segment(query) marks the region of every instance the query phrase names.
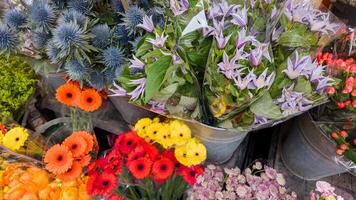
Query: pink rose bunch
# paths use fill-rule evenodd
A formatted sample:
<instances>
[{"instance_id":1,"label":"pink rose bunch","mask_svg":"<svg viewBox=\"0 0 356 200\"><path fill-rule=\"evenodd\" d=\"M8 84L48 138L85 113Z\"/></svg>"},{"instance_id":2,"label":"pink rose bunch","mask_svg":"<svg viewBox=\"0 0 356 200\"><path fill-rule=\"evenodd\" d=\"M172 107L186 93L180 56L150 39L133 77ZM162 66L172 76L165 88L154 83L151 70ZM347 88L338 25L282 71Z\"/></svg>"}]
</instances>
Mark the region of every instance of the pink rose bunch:
<instances>
[{"instance_id":1,"label":"pink rose bunch","mask_svg":"<svg viewBox=\"0 0 356 200\"><path fill-rule=\"evenodd\" d=\"M260 162L255 162L251 168L247 168L243 172L238 168L227 169L229 168L222 169L221 167L213 165L208 165L205 170L204 174L199 176L196 183L192 188L188 190L188 200L233 200L238 199L243 200L258 199L262 200L273 199L297 200L297 196L295 192L288 193L285 186L286 182L282 174L277 172L276 170L267 166L263 166Z\"/></svg>"},{"instance_id":2,"label":"pink rose bunch","mask_svg":"<svg viewBox=\"0 0 356 200\"><path fill-rule=\"evenodd\" d=\"M311 192L311 200L326 200L330 199L331 200L344 200L344 198L335 194L335 188L331 186L328 182L322 181L317 181L316 184L316 188L315 190Z\"/></svg>"}]
</instances>

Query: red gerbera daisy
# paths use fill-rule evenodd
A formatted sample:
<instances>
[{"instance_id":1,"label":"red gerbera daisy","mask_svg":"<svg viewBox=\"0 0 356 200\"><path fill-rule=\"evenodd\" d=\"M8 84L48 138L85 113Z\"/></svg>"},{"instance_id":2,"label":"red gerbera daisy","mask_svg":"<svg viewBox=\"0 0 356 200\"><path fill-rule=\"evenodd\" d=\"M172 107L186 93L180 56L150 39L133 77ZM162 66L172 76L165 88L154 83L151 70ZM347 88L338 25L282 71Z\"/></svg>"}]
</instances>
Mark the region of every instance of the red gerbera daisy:
<instances>
[{"instance_id":1,"label":"red gerbera daisy","mask_svg":"<svg viewBox=\"0 0 356 200\"><path fill-rule=\"evenodd\" d=\"M106 200L124 200L124 197L115 195L116 194L110 194L112 195L108 196Z\"/></svg>"},{"instance_id":2,"label":"red gerbera daisy","mask_svg":"<svg viewBox=\"0 0 356 200\"><path fill-rule=\"evenodd\" d=\"M152 173L157 180L165 180L167 179L173 174L174 170L174 165L172 161L170 159L166 158L162 158L154 162L152 169Z\"/></svg>"},{"instance_id":3,"label":"red gerbera daisy","mask_svg":"<svg viewBox=\"0 0 356 200\"><path fill-rule=\"evenodd\" d=\"M149 156L152 161L156 160L160 153L158 149L153 145L146 142L145 141L142 145L145 150L146 154Z\"/></svg>"},{"instance_id":4,"label":"red gerbera daisy","mask_svg":"<svg viewBox=\"0 0 356 200\"><path fill-rule=\"evenodd\" d=\"M104 158L106 159L108 164L104 170L109 173L113 173L113 174L117 175L121 173L122 165L122 161L121 154L118 152L112 151Z\"/></svg>"},{"instance_id":5,"label":"red gerbera daisy","mask_svg":"<svg viewBox=\"0 0 356 200\"><path fill-rule=\"evenodd\" d=\"M126 155L134 149L139 142L141 142L141 138L138 137L135 132L131 131L123 135L120 135L115 142L114 148L119 150L122 154Z\"/></svg>"},{"instance_id":6,"label":"red gerbera daisy","mask_svg":"<svg viewBox=\"0 0 356 200\"><path fill-rule=\"evenodd\" d=\"M185 166L180 164L177 160L175 156L173 151L171 150L165 150L167 151L163 152L161 156L167 158L171 160L175 168L177 174L179 175L183 175L183 172L186 167Z\"/></svg>"},{"instance_id":7,"label":"red gerbera daisy","mask_svg":"<svg viewBox=\"0 0 356 200\"><path fill-rule=\"evenodd\" d=\"M148 177L150 174L151 169L152 165L152 161L145 157L141 157L143 158L139 158L136 160L134 160L130 162L129 161L128 168L134 177L138 179L142 179Z\"/></svg>"},{"instance_id":8,"label":"red gerbera daisy","mask_svg":"<svg viewBox=\"0 0 356 200\"><path fill-rule=\"evenodd\" d=\"M101 158L97 160L96 161L91 163L90 165L89 163L88 169L88 173L89 175L93 175L98 174L104 171L104 170L109 163L108 162L105 158Z\"/></svg>"},{"instance_id":9,"label":"red gerbera daisy","mask_svg":"<svg viewBox=\"0 0 356 200\"><path fill-rule=\"evenodd\" d=\"M118 184L118 180L116 176L113 174L106 173L104 172L105 173L95 175L89 177L87 185L88 189L88 194L92 196L99 195L103 196L110 193L116 188Z\"/></svg>"},{"instance_id":10,"label":"red gerbera daisy","mask_svg":"<svg viewBox=\"0 0 356 200\"><path fill-rule=\"evenodd\" d=\"M128 163L134 160L137 160L138 158L145 157L146 153L145 148L144 150L143 146L138 146L136 147L135 148L135 149L129 153L127 159L127 163Z\"/></svg>"},{"instance_id":11,"label":"red gerbera daisy","mask_svg":"<svg viewBox=\"0 0 356 200\"><path fill-rule=\"evenodd\" d=\"M193 185L196 183L196 178L200 175L204 173L204 169L201 166L197 165L198 166L194 166L189 168L185 168L185 170L183 172L183 178L188 184Z\"/></svg>"}]
</instances>

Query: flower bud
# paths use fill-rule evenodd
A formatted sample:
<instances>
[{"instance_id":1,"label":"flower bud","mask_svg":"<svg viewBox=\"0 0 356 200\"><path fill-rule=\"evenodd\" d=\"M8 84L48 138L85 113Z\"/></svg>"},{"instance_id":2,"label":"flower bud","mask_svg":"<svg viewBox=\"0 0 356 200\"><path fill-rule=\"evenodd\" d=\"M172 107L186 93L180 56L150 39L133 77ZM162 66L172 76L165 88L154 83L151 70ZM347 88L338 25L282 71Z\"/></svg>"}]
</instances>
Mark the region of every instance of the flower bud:
<instances>
[{"instance_id":1,"label":"flower bud","mask_svg":"<svg viewBox=\"0 0 356 200\"><path fill-rule=\"evenodd\" d=\"M343 109L345 106L343 102L338 102L337 106L341 109Z\"/></svg>"},{"instance_id":2,"label":"flower bud","mask_svg":"<svg viewBox=\"0 0 356 200\"><path fill-rule=\"evenodd\" d=\"M342 150L344 151L349 148L348 147L346 144L342 144L338 147Z\"/></svg>"},{"instance_id":3,"label":"flower bud","mask_svg":"<svg viewBox=\"0 0 356 200\"><path fill-rule=\"evenodd\" d=\"M332 134L331 132L331 137L335 139L336 139L340 136L335 132L333 132Z\"/></svg>"},{"instance_id":4,"label":"flower bud","mask_svg":"<svg viewBox=\"0 0 356 200\"><path fill-rule=\"evenodd\" d=\"M340 149L336 149L336 154L341 155L342 155L344 151Z\"/></svg>"},{"instance_id":5,"label":"flower bud","mask_svg":"<svg viewBox=\"0 0 356 200\"><path fill-rule=\"evenodd\" d=\"M334 87L330 86L326 88L326 93L329 94L334 94L336 91Z\"/></svg>"},{"instance_id":6,"label":"flower bud","mask_svg":"<svg viewBox=\"0 0 356 200\"><path fill-rule=\"evenodd\" d=\"M342 130L338 133L344 138L346 138L348 135L346 131L344 130Z\"/></svg>"}]
</instances>

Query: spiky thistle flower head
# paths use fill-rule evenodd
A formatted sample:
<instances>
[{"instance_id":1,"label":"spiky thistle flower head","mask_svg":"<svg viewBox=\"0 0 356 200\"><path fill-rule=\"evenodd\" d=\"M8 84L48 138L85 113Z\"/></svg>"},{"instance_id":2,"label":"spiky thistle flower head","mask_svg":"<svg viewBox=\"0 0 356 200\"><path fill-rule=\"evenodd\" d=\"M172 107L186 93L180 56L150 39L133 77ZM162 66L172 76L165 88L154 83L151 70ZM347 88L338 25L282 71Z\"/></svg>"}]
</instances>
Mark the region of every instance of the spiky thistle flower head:
<instances>
[{"instance_id":1,"label":"spiky thistle flower head","mask_svg":"<svg viewBox=\"0 0 356 200\"><path fill-rule=\"evenodd\" d=\"M112 5L113 9L117 12L121 12L122 13L124 12L124 8L121 2L121 0L112 0Z\"/></svg>"},{"instance_id":2,"label":"spiky thistle flower head","mask_svg":"<svg viewBox=\"0 0 356 200\"><path fill-rule=\"evenodd\" d=\"M148 9L150 6L149 0L139 0L139 5L141 8Z\"/></svg>"},{"instance_id":3,"label":"spiky thistle flower head","mask_svg":"<svg viewBox=\"0 0 356 200\"><path fill-rule=\"evenodd\" d=\"M55 13L52 7L46 1L42 0L39 0L34 2L31 6L29 10L29 20L31 24L35 29L39 29L41 31L46 31L51 27L55 20Z\"/></svg>"},{"instance_id":4,"label":"spiky thistle flower head","mask_svg":"<svg viewBox=\"0 0 356 200\"><path fill-rule=\"evenodd\" d=\"M74 10L68 10L62 13L64 14L59 18L58 22L59 24L66 23L74 23L78 24L81 28L83 28L87 22L87 17L84 15Z\"/></svg>"},{"instance_id":5,"label":"spiky thistle flower head","mask_svg":"<svg viewBox=\"0 0 356 200\"><path fill-rule=\"evenodd\" d=\"M129 40L129 39L126 29L124 25L117 25L119 26L115 27L115 31L114 33L116 37L117 38L120 45L122 45L126 46L128 44Z\"/></svg>"},{"instance_id":6,"label":"spiky thistle flower head","mask_svg":"<svg viewBox=\"0 0 356 200\"><path fill-rule=\"evenodd\" d=\"M48 42L46 48L46 53L49 58L51 62L51 63L56 64L60 63L59 62L57 59L59 52L60 54L60 49L56 48L56 47L53 42L52 40Z\"/></svg>"},{"instance_id":7,"label":"spiky thistle flower head","mask_svg":"<svg viewBox=\"0 0 356 200\"><path fill-rule=\"evenodd\" d=\"M106 84L111 84L113 83L115 78L116 78L118 74L117 74L115 69L107 68L103 73L105 80Z\"/></svg>"},{"instance_id":8,"label":"spiky thistle flower head","mask_svg":"<svg viewBox=\"0 0 356 200\"><path fill-rule=\"evenodd\" d=\"M61 10L63 10L65 8L66 0L51 0L52 4L53 5L54 5L56 9Z\"/></svg>"},{"instance_id":9,"label":"spiky thistle flower head","mask_svg":"<svg viewBox=\"0 0 356 200\"><path fill-rule=\"evenodd\" d=\"M103 74L100 71L96 70L90 73L90 77L88 81L90 85L91 86L98 90L99 91L103 89L104 89L105 86L105 82Z\"/></svg>"},{"instance_id":10,"label":"spiky thistle flower head","mask_svg":"<svg viewBox=\"0 0 356 200\"><path fill-rule=\"evenodd\" d=\"M136 6L131 6L123 16L123 25L125 25L127 32L128 30L129 35L133 35L137 33L139 29L138 29L137 25L141 24L143 22L143 18L145 15L145 11L140 8Z\"/></svg>"},{"instance_id":11,"label":"spiky thistle flower head","mask_svg":"<svg viewBox=\"0 0 356 200\"><path fill-rule=\"evenodd\" d=\"M106 47L110 44L111 37L110 30L109 26L106 24L99 24L92 28L91 33L94 37L92 40L92 42L93 46L98 48L102 48L102 49Z\"/></svg>"},{"instance_id":12,"label":"spiky thistle flower head","mask_svg":"<svg viewBox=\"0 0 356 200\"><path fill-rule=\"evenodd\" d=\"M45 48L49 39L51 38L51 35L49 33L43 32L35 32L33 35L33 42L34 46L38 49Z\"/></svg>"},{"instance_id":13,"label":"spiky thistle flower head","mask_svg":"<svg viewBox=\"0 0 356 200\"><path fill-rule=\"evenodd\" d=\"M71 60L65 64L64 68L66 71L66 72L71 80L82 81L88 78L89 76L89 65L87 61L85 61L81 63L77 60Z\"/></svg>"},{"instance_id":14,"label":"spiky thistle flower head","mask_svg":"<svg viewBox=\"0 0 356 200\"><path fill-rule=\"evenodd\" d=\"M133 51L137 50L138 43L139 43L142 38L143 37L139 36L137 37L132 41L130 41L131 46L132 44L132 49Z\"/></svg>"},{"instance_id":15,"label":"spiky thistle flower head","mask_svg":"<svg viewBox=\"0 0 356 200\"><path fill-rule=\"evenodd\" d=\"M147 13L148 16L152 16L152 19L155 25L161 25L163 21L164 24L164 11L161 7L155 6L151 8L150 8Z\"/></svg>"},{"instance_id":16,"label":"spiky thistle flower head","mask_svg":"<svg viewBox=\"0 0 356 200\"><path fill-rule=\"evenodd\" d=\"M13 9L8 11L7 11L4 16L4 22L10 27L15 30L21 30L22 26L26 23L26 18L19 10Z\"/></svg>"},{"instance_id":17,"label":"spiky thistle flower head","mask_svg":"<svg viewBox=\"0 0 356 200\"><path fill-rule=\"evenodd\" d=\"M12 51L16 50L16 46L18 42L18 40L15 34L5 25L0 25L0 52L3 53L8 53Z\"/></svg>"},{"instance_id":18,"label":"spiky thistle flower head","mask_svg":"<svg viewBox=\"0 0 356 200\"><path fill-rule=\"evenodd\" d=\"M103 64L107 67L105 68L110 68L115 69L122 66L122 65L124 61L124 56L122 50L118 49L120 48L112 47L108 47L110 48L105 49L102 54L103 60Z\"/></svg>"},{"instance_id":19,"label":"spiky thistle flower head","mask_svg":"<svg viewBox=\"0 0 356 200\"><path fill-rule=\"evenodd\" d=\"M88 14L90 11L93 5L93 1L91 0L68 0L68 7L80 13L84 14Z\"/></svg>"}]
</instances>

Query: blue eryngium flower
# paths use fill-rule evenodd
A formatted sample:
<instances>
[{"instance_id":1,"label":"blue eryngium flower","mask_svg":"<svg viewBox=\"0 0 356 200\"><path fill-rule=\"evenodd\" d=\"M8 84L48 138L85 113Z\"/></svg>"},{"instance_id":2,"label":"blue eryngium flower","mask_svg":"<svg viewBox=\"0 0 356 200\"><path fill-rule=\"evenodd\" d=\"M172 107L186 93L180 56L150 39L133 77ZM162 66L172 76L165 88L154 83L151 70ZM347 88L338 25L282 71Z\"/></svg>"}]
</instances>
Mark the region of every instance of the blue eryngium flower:
<instances>
[{"instance_id":1,"label":"blue eryngium flower","mask_svg":"<svg viewBox=\"0 0 356 200\"><path fill-rule=\"evenodd\" d=\"M79 61L75 60L71 60L71 61L65 64L64 68L69 76L70 79L73 80L82 81L89 77L89 72L88 74L89 68L89 67L86 61L82 65Z\"/></svg>"},{"instance_id":2,"label":"blue eryngium flower","mask_svg":"<svg viewBox=\"0 0 356 200\"><path fill-rule=\"evenodd\" d=\"M55 14L53 9L49 6L47 2L40 0L35 2L34 2L30 8L29 16L29 20L33 26L41 31L43 31L48 30L54 21L55 19Z\"/></svg>"},{"instance_id":3,"label":"blue eryngium flower","mask_svg":"<svg viewBox=\"0 0 356 200\"><path fill-rule=\"evenodd\" d=\"M126 29L124 25L119 25L115 28L115 32L114 33L116 37L117 38L120 45L122 45L126 46L128 44L129 40L129 39Z\"/></svg>"},{"instance_id":4,"label":"blue eryngium flower","mask_svg":"<svg viewBox=\"0 0 356 200\"><path fill-rule=\"evenodd\" d=\"M115 69L108 68L103 72L103 76L104 74L106 84L111 84L113 83L115 79L119 74Z\"/></svg>"},{"instance_id":5,"label":"blue eryngium flower","mask_svg":"<svg viewBox=\"0 0 356 200\"><path fill-rule=\"evenodd\" d=\"M123 21L124 21L123 25L125 25L127 32L128 30L129 35L135 35L138 30L138 29L137 25L142 23L143 22L143 18L145 15L145 11L140 8L136 6L131 6L124 15Z\"/></svg>"},{"instance_id":6,"label":"blue eryngium flower","mask_svg":"<svg viewBox=\"0 0 356 200\"><path fill-rule=\"evenodd\" d=\"M68 0L68 7L80 13L84 14L88 14L90 11L92 7L93 3L93 1L91 0Z\"/></svg>"},{"instance_id":7,"label":"blue eryngium flower","mask_svg":"<svg viewBox=\"0 0 356 200\"><path fill-rule=\"evenodd\" d=\"M93 47L94 46L98 48L103 48L107 47L110 43L111 36L110 33L110 29L108 25L106 24L99 24L92 28L91 33L94 37L92 40Z\"/></svg>"},{"instance_id":8,"label":"blue eryngium flower","mask_svg":"<svg viewBox=\"0 0 356 200\"><path fill-rule=\"evenodd\" d=\"M52 4L58 9L61 10L65 8L65 6L66 0L51 0Z\"/></svg>"},{"instance_id":9,"label":"blue eryngium flower","mask_svg":"<svg viewBox=\"0 0 356 200\"><path fill-rule=\"evenodd\" d=\"M25 23L26 23L26 19L24 15L19 11L14 9L7 11L4 16L4 21L7 25L15 30L20 30Z\"/></svg>"},{"instance_id":10,"label":"blue eryngium flower","mask_svg":"<svg viewBox=\"0 0 356 200\"><path fill-rule=\"evenodd\" d=\"M150 8L147 13L148 16L152 16L153 23L156 25L159 25L162 29L164 25L164 10L160 7L156 6L151 8Z\"/></svg>"},{"instance_id":11,"label":"blue eryngium flower","mask_svg":"<svg viewBox=\"0 0 356 200\"><path fill-rule=\"evenodd\" d=\"M33 42L36 48L40 49L45 47L49 39L50 39L51 35L45 32L36 32L35 34L34 32L33 38Z\"/></svg>"},{"instance_id":12,"label":"blue eryngium flower","mask_svg":"<svg viewBox=\"0 0 356 200\"><path fill-rule=\"evenodd\" d=\"M113 47L109 47L103 51L103 62L106 67L109 68L115 69L121 66L124 61L124 56L122 52L119 48Z\"/></svg>"},{"instance_id":13,"label":"blue eryngium flower","mask_svg":"<svg viewBox=\"0 0 356 200\"><path fill-rule=\"evenodd\" d=\"M57 59L59 52L60 54L60 49L56 48L53 42L54 41L49 41L47 44L46 49L46 53L49 58L51 62L51 63L56 64L60 63L59 62L59 60Z\"/></svg>"},{"instance_id":14,"label":"blue eryngium flower","mask_svg":"<svg viewBox=\"0 0 356 200\"><path fill-rule=\"evenodd\" d=\"M84 27L87 21L87 20L86 16L74 10L68 10L63 13L63 14L59 19L58 24L67 23L75 23L79 25L82 29Z\"/></svg>"},{"instance_id":15,"label":"blue eryngium flower","mask_svg":"<svg viewBox=\"0 0 356 200\"><path fill-rule=\"evenodd\" d=\"M12 51L16 49L16 47L18 40L16 36L8 27L4 25L0 25L0 52L5 53L3 52L8 52Z\"/></svg>"},{"instance_id":16,"label":"blue eryngium flower","mask_svg":"<svg viewBox=\"0 0 356 200\"><path fill-rule=\"evenodd\" d=\"M115 11L118 12L122 12L123 14L124 10L123 5L122 6L121 0L112 0L112 5Z\"/></svg>"},{"instance_id":17,"label":"blue eryngium flower","mask_svg":"<svg viewBox=\"0 0 356 200\"><path fill-rule=\"evenodd\" d=\"M103 74L102 74L98 71L96 70L91 73L90 72L90 76L89 81L88 81L90 85L99 91L103 89L104 89L105 85L105 82Z\"/></svg>"}]
</instances>

